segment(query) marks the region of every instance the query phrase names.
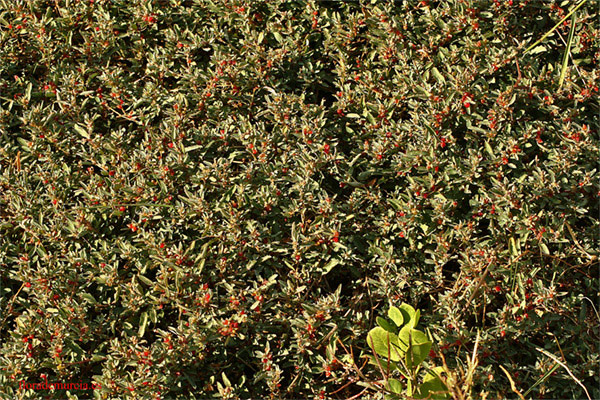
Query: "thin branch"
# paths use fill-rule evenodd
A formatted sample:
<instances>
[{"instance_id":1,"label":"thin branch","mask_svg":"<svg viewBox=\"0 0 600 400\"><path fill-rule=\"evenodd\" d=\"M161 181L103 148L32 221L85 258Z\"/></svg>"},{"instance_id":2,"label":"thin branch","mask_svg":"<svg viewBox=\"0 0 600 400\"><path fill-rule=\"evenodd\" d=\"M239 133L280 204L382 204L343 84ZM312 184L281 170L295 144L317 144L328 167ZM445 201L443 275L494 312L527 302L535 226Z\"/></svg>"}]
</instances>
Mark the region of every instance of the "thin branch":
<instances>
[{"instance_id":1,"label":"thin branch","mask_svg":"<svg viewBox=\"0 0 600 400\"><path fill-rule=\"evenodd\" d=\"M568 368L566 364L559 360L557 357L543 349L536 347L536 350L547 356L564 368L577 384L582 387L585 392L588 399L588 400L592 400L586 388L581 382L580 380L576 378L569 368Z\"/></svg>"},{"instance_id":2,"label":"thin branch","mask_svg":"<svg viewBox=\"0 0 600 400\"><path fill-rule=\"evenodd\" d=\"M14 302L21 291L25 285L25 283L23 283L19 289L17 291L12 297L9 303L10 304L7 308L7 310L6 314L0 322L0 330L2 329L5 322L8 317L12 312L13 310L13 306Z\"/></svg>"},{"instance_id":3,"label":"thin branch","mask_svg":"<svg viewBox=\"0 0 600 400\"><path fill-rule=\"evenodd\" d=\"M537 41L530 46L525 50L523 54L525 54L540 43L553 32L566 20L576 11L588 1L584 0L572 10L564 17L552 28Z\"/></svg>"},{"instance_id":4,"label":"thin branch","mask_svg":"<svg viewBox=\"0 0 600 400\"><path fill-rule=\"evenodd\" d=\"M517 390L514 382L508 371L501 365L498 366L500 367L507 377L510 383L511 389L514 392L519 396L521 400L525 400L524 396Z\"/></svg>"}]
</instances>

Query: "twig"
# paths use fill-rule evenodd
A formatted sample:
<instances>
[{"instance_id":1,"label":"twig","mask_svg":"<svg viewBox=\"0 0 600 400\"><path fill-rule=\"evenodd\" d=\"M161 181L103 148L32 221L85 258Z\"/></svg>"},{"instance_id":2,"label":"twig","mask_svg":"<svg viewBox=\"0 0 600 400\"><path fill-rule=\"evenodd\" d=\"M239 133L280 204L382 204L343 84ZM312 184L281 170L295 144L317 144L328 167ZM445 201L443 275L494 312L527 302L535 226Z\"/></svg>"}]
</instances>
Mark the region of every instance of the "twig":
<instances>
[{"instance_id":1,"label":"twig","mask_svg":"<svg viewBox=\"0 0 600 400\"><path fill-rule=\"evenodd\" d=\"M316 348L317 350L323 347L328 342L331 337L337 330L337 326L336 324L324 338L319 341L321 342Z\"/></svg>"},{"instance_id":2,"label":"twig","mask_svg":"<svg viewBox=\"0 0 600 400\"><path fill-rule=\"evenodd\" d=\"M499 366L505 374L509 380L511 387L512 391L516 393L520 398L521 400L525 400L524 396L517 390L514 382L508 371L501 365L499 365Z\"/></svg>"},{"instance_id":3,"label":"twig","mask_svg":"<svg viewBox=\"0 0 600 400\"><path fill-rule=\"evenodd\" d=\"M359 393L345 400L352 400L358 398L367 390L369 389L367 388L364 389Z\"/></svg>"},{"instance_id":4,"label":"twig","mask_svg":"<svg viewBox=\"0 0 600 400\"><path fill-rule=\"evenodd\" d=\"M486 267L483 274L481 275L473 292L467 301L467 302L463 309L467 309L470 303L473 299L477 293L484 280L488 273L491 265L495 260L496 259L492 258ZM454 305L455 307L458 300L458 298L454 301Z\"/></svg>"},{"instance_id":5,"label":"twig","mask_svg":"<svg viewBox=\"0 0 600 400\"><path fill-rule=\"evenodd\" d=\"M480 333L478 330L477 334L475 344L470 362L471 365L469 367L468 376L472 375L472 373L474 370L477 363L477 351L479 343L480 337Z\"/></svg>"},{"instance_id":6,"label":"twig","mask_svg":"<svg viewBox=\"0 0 600 400\"><path fill-rule=\"evenodd\" d=\"M584 271L580 269L580 267L584 267L589 265L593 263L593 260L585 264L582 264L578 266L574 266L572 265L560 258L549 254L542 254L543 256L552 258L565 264L570 268L568 268L564 269L562 273L559 275L559 279L567 272L573 269L577 270L580 273L591 279L593 277Z\"/></svg>"},{"instance_id":7,"label":"twig","mask_svg":"<svg viewBox=\"0 0 600 400\"><path fill-rule=\"evenodd\" d=\"M16 298L25 285L25 283L24 282L15 294L14 294L9 303L10 304L7 308L7 312L6 314L0 322L0 330L2 329L5 322L8 317L9 314L12 313L13 309L13 304Z\"/></svg>"},{"instance_id":8,"label":"twig","mask_svg":"<svg viewBox=\"0 0 600 400\"><path fill-rule=\"evenodd\" d=\"M592 400L586 388L581 382L579 379L577 379L567 366L567 365L558 359L557 357L543 349L536 347L536 350L547 356L564 368L577 384L582 387L585 392L588 399L588 400Z\"/></svg>"},{"instance_id":9,"label":"twig","mask_svg":"<svg viewBox=\"0 0 600 400\"><path fill-rule=\"evenodd\" d=\"M295 385L297 380L298 380L301 374L299 373L297 373L292 381L288 387L286 391L289 393Z\"/></svg>"},{"instance_id":10,"label":"twig","mask_svg":"<svg viewBox=\"0 0 600 400\"><path fill-rule=\"evenodd\" d=\"M594 304L588 297L584 296L582 298L589 301L593 308L597 318L600 322L600 315L597 310L595 305Z\"/></svg>"},{"instance_id":11,"label":"twig","mask_svg":"<svg viewBox=\"0 0 600 400\"><path fill-rule=\"evenodd\" d=\"M566 362L566 358L563 352L559 342L556 336L553 332L550 332L550 333L554 338L559 350L561 354L562 360Z\"/></svg>"},{"instance_id":12,"label":"twig","mask_svg":"<svg viewBox=\"0 0 600 400\"><path fill-rule=\"evenodd\" d=\"M592 260L598 259L597 258L597 256L590 255L580 244L575 236L575 235L570 225L566 220L565 223L565 224L568 230L576 245L580 250L584 252L586 256Z\"/></svg>"},{"instance_id":13,"label":"twig","mask_svg":"<svg viewBox=\"0 0 600 400\"><path fill-rule=\"evenodd\" d=\"M565 79L568 63L570 53L573 40L573 36L575 29L576 17L577 13L573 13L571 20L571 24L568 39L566 45L565 54L564 52L563 59L559 79L559 89L562 88ZM564 40L558 31L559 35L564 43Z\"/></svg>"},{"instance_id":14,"label":"twig","mask_svg":"<svg viewBox=\"0 0 600 400\"><path fill-rule=\"evenodd\" d=\"M350 381L338 389L332 392L331 392L327 394L332 395L341 391L349 386L355 382L351 380Z\"/></svg>"},{"instance_id":15,"label":"twig","mask_svg":"<svg viewBox=\"0 0 600 400\"><path fill-rule=\"evenodd\" d=\"M356 370L359 376L366 381L368 379L361 371L356 365L353 354L352 347L350 347L350 353L344 345L340 338L338 336L337 340L340 344L346 353L347 354L351 356L352 361L352 365ZM365 360L365 363L363 363L363 368L367 361L369 360Z\"/></svg>"},{"instance_id":16,"label":"twig","mask_svg":"<svg viewBox=\"0 0 600 400\"><path fill-rule=\"evenodd\" d=\"M453 399L458 400L465 400L465 396L462 391L462 389L458 387L457 383L457 378L456 374L451 371L447 365L445 357L442 351L440 351L439 355L442 361L442 365L443 369L446 374L446 377L444 377L440 374L438 374L438 377L451 395Z\"/></svg>"},{"instance_id":17,"label":"twig","mask_svg":"<svg viewBox=\"0 0 600 400\"><path fill-rule=\"evenodd\" d=\"M575 63L575 61L573 57L572 52L569 51L569 56L574 66L576 71L581 78L582 76L582 75L578 67ZM557 32L562 42L567 46L567 43L560 32L558 30Z\"/></svg>"},{"instance_id":18,"label":"twig","mask_svg":"<svg viewBox=\"0 0 600 400\"><path fill-rule=\"evenodd\" d=\"M371 337L371 348L372 350L383 378L386 380L387 380L387 375L385 374L383 369L381 365L376 351L375 350L373 340ZM388 337L388 353L390 352L389 343L389 334ZM389 365L389 355L388 357L388 367Z\"/></svg>"},{"instance_id":19,"label":"twig","mask_svg":"<svg viewBox=\"0 0 600 400\"><path fill-rule=\"evenodd\" d=\"M537 41L530 46L525 50L523 54L527 53L529 51L540 43L553 32L567 19L584 4L588 1L584 0L572 10L564 17L552 28Z\"/></svg>"},{"instance_id":20,"label":"twig","mask_svg":"<svg viewBox=\"0 0 600 400\"><path fill-rule=\"evenodd\" d=\"M515 86L519 84L521 80L522 77L518 61L518 58L515 58L516 65L518 74L517 80L515 84Z\"/></svg>"},{"instance_id":21,"label":"twig","mask_svg":"<svg viewBox=\"0 0 600 400\"><path fill-rule=\"evenodd\" d=\"M21 170L21 152L19 151L18 150L17 155L15 161L15 166L16 170L20 172Z\"/></svg>"}]
</instances>

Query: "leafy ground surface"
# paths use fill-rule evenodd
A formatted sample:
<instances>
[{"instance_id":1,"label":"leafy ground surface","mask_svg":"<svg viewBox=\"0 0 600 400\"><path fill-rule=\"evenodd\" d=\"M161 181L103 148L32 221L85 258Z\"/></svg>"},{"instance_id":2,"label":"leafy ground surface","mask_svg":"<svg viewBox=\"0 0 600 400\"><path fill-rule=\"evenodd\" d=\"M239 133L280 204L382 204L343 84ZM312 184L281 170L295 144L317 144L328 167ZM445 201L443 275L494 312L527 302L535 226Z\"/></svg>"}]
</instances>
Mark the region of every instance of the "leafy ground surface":
<instances>
[{"instance_id":1,"label":"leafy ground surface","mask_svg":"<svg viewBox=\"0 0 600 400\"><path fill-rule=\"evenodd\" d=\"M465 369L479 333L476 373L465 391L475 398L518 398L501 366L526 398L587 398L599 398L598 238L598 3L590 0L531 51L523 52L577 6L575 2L509 1L307 2L70 0L3 1L0 5L0 389L1 398L90 398L344 398L377 394L358 383L381 381L379 368L365 363L367 333L390 306L404 302L421 310L421 322L434 344L426 366L440 365L442 354L453 371ZM96 382L101 390L44 392L19 390L19 382ZM559 83L563 60L568 47L564 80Z\"/></svg>"}]
</instances>

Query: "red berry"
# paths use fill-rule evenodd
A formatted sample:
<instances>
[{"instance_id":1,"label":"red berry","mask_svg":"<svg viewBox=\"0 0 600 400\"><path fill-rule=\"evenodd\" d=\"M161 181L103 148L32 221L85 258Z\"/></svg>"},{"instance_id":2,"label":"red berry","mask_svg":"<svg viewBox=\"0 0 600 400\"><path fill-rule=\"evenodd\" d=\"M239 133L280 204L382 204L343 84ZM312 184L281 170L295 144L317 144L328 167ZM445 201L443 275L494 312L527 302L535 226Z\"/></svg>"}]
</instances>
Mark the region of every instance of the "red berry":
<instances>
[{"instance_id":1,"label":"red berry","mask_svg":"<svg viewBox=\"0 0 600 400\"><path fill-rule=\"evenodd\" d=\"M330 146L329 144L325 144L323 150L326 154L329 154L330 152Z\"/></svg>"},{"instance_id":2,"label":"red berry","mask_svg":"<svg viewBox=\"0 0 600 400\"><path fill-rule=\"evenodd\" d=\"M30 282L26 282L25 285L25 287L30 288L31 287L31 283Z\"/></svg>"},{"instance_id":3,"label":"red berry","mask_svg":"<svg viewBox=\"0 0 600 400\"><path fill-rule=\"evenodd\" d=\"M120 208L119 206L119 211L124 212L126 209L126 207L122 206Z\"/></svg>"}]
</instances>

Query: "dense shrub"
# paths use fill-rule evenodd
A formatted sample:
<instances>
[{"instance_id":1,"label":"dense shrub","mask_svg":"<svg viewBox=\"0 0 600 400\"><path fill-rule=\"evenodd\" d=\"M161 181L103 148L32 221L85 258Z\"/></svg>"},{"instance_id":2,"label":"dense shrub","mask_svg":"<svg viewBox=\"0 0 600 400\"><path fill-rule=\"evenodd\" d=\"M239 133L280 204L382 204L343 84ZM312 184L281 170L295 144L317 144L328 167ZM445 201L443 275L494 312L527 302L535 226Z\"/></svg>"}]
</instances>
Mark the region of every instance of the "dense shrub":
<instances>
[{"instance_id":1,"label":"dense shrub","mask_svg":"<svg viewBox=\"0 0 600 400\"><path fill-rule=\"evenodd\" d=\"M282 2L162 0L2 1L0 9L0 390L4 398L37 398L41 392L19 390L19 382L97 382L103 387L93 393L100 398L347 398L364 390L356 381L377 376L359 357L369 352L365 336L388 305L403 302L419 307L439 352L457 369L472 352L479 331L479 366L473 385L473 397L515 398L501 364L511 375L518 390L525 393L556 364L536 347L559 357L596 399L598 392L598 198L598 4L590 1L577 11L567 78L559 89L559 74L571 18L527 55L522 51L554 26L576 3L531 1ZM586 393L561 367L530 391L528 398L583 398ZM88 398L92 392L43 392L52 398Z\"/></svg>"}]
</instances>

